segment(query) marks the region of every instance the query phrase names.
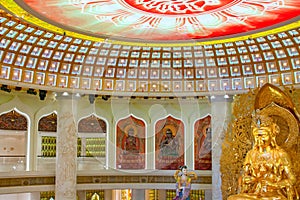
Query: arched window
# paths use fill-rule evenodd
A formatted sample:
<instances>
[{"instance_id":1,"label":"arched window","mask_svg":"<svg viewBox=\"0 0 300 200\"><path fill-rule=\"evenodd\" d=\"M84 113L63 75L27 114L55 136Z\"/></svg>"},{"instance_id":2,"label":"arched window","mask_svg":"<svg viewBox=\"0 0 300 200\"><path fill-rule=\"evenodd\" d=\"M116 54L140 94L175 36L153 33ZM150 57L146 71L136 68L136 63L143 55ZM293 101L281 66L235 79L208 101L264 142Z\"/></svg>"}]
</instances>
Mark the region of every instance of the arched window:
<instances>
[{"instance_id":1,"label":"arched window","mask_svg":"<svg viewBox=\"0 0 300 200\"><path fill-rule=\"evenodd\" d=\"M57 133L56 135L57 129L57 114L53 112L54 113L52 113L41 118L38 123L38 128L39 134L38 141L38 156L41 157L56 157L56 139Z\"/></svg>"},{"instance_id":2,"label":"arched window","mask_svg":"<svg viewBox=\"0 0 300 200\"><path fill-rule=\"evenodd\" d=\"M28 123L26 117L21 114L15 110L0 115L0 171L7 171L16 170L21 171L26 169L26 153L27 135Z\"/></svg>"},{"instance_id":3,"label":"arched window","mask_svg":"<svg viewBox=\"0 0 300 200\"><path fill-rule=\"evenodd\" d=\"M97 160L105 166L106 166L106 151L107 129L107 123L102 119L94 115L92 115L87 117L80 120L78 124L78 146L77 144L78 152L78 157L90 157L97 158Z\"/></svg>"}]
</instances>

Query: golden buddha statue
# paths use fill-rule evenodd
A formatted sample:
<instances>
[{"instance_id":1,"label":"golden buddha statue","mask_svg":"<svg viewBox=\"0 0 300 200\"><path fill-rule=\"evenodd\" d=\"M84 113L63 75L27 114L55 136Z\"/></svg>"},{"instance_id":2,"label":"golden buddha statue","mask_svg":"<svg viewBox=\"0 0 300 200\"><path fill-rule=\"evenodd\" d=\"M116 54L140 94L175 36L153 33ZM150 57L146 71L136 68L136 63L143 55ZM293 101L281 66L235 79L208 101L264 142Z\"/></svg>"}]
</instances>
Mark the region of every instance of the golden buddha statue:
<instances>
[{"instance_id":1,"label":"golden buddha statue","mask_svg":"<svg viewBox=\"0 0 300 200\"><path fill-rule=\"evenodd\" d=\"M240 193L238 194L229 196L228 200L247 200L251 199L274 200L280 200L284 199L288 200L299 199L299 196L296 189L295 190L296 177L292 169L292 165L288 153L276 143L276 137L280 132L279 126L274 122L272 118L266 115L262 115L258 110L252 117L251 129L254 140L254 144L251 150L247 154L243 166L243 173L240 180Z\"/></svg>"}]
</instances>

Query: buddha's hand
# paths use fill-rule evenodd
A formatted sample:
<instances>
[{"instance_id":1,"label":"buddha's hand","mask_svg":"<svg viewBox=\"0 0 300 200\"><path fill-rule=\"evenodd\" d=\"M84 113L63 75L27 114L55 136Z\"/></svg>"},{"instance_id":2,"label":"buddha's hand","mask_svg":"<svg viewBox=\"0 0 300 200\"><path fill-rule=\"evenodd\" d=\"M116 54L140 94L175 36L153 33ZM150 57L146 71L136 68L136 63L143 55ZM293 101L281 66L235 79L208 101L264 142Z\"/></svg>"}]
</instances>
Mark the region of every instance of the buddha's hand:
<instances>
[{"instance_id":1,"label":"buddha's hand","mask_svg":"<svg viewBox=\"0 0 300 200\"><path fill-rule=\"evenodd\" d=\"M251 176L247 176L243 177L243 183L248 184L249 184L255 181L255 178Z\"/></svg>"},{"instance_id":2,"label":"buddha's hand","mask_svg":"<svg viewBox=\"0 0 300 200\"><path fill-rule=\"evenodd\" d=\"M261 182L263 186L269 186L275 188L276 188L280 187L278 183L270 180L262 180Z\"/></svg>"}]
</instances>

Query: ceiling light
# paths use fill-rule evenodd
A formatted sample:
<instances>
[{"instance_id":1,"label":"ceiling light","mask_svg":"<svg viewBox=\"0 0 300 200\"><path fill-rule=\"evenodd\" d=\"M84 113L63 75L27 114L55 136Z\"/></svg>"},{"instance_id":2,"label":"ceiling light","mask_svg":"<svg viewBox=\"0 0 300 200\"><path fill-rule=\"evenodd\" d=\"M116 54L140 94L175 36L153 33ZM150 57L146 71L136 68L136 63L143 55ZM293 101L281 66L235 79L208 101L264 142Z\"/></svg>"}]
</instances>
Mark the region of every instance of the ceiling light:
<instances>
[{"instance_id":1,"label":"ceiling light","mask_svg":"<svg viewBox=\"0 0 300 200\"><path fill-rule=\"evenodd\" d=\"M68 92L64 92L63 91L62 96L69 96L69 93Z\"/></svg>"},{"instance_id":2,"label":"ceiling light","mask_svg":"<svg viewBox=\"0 0 300 200\"><path fill-rule=\"evenodd\" d=\"M30 88L27 90L27 94L29 94L36 95L37 93L34 89Z\"/></svg>"},{"instance_id":3,"label":"ceiling light","mask_svg":"<svg viewBox=\"0 0 300 200\"><path fill-rule=\"evenodd\" d=\"M11 93L11 89L9 89L7 85L2 85L0 89L4 91L9 93L10 91Z\"/></svg>"},{"instance_id":4,"label":"ceiling light","mask_svg":"<svg viewBox=\"0 0 300 200\"><path fill-rule=\"evenodd\" d=\"M47 92L46 90L39 90L39 94L40 100L45 100L45 99Z\"/></svg>"},{"instance_id":5,"label":"ceiling light","mask_svg":"<svg viewBox=\"0 0 300 200\"><path fill-rule=\"evenodd\" d=\"M91 94L89 96L89 100L90 104L93 104L95 100L96 96L97 95Z\"/></svg>"}]
</instances>

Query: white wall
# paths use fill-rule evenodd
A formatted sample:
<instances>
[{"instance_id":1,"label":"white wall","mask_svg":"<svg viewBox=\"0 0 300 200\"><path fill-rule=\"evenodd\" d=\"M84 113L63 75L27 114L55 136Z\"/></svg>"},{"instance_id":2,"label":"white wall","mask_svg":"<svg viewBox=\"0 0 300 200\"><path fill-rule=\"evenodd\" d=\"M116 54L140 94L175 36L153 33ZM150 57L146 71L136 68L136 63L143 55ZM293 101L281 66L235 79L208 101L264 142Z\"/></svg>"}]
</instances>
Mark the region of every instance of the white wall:
<instances>
[{"instance_id":1,"label":"white wall","mask_svg":"<svg viewBox=\"0 0 300 200\"><path fill-rule=\"evenodd\" d=\"M17 194L10 194L0 195L0 200L39 200L40 198L39 194L37 193L21 193Z\"/></svg>"}]
</instances>

